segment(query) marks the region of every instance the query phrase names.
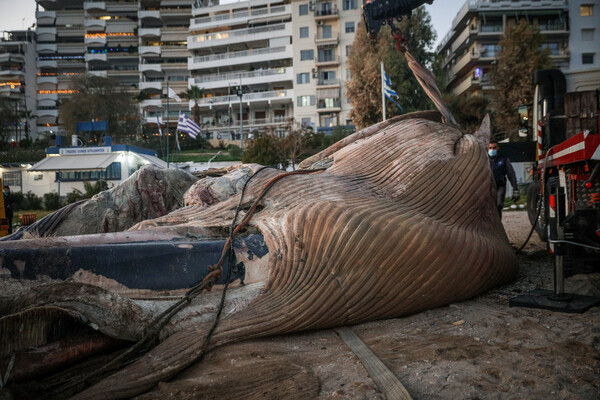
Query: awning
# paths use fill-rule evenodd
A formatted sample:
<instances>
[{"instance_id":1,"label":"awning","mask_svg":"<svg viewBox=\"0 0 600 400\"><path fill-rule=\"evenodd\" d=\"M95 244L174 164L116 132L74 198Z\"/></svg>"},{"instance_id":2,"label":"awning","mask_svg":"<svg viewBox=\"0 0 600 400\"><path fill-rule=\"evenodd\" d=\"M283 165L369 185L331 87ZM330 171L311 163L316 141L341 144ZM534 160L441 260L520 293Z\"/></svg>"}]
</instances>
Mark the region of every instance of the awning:
<instances>
[{"instance_id":1,"label":"awning","mask_svg":"<svg viewBox=\"0 0 600 400\"><path fill-rule=\"evenodd\" d=\"M137 156L151 163L160 168L165 169L167 168L167 163L159 158L158 157L137 153Z\"/></svg>"},{"instance_id":2,"label":"awning","mask_svg":"<svg viewBox=\"0 0 600 400\"><path fill-rule=\"evenodd\" d=\"M96 154L74 155L53 156L48 157L34 165L29 171L103 171L121 155L119 154L110 153L106 154Z\"/></svg>"}]
</instances>

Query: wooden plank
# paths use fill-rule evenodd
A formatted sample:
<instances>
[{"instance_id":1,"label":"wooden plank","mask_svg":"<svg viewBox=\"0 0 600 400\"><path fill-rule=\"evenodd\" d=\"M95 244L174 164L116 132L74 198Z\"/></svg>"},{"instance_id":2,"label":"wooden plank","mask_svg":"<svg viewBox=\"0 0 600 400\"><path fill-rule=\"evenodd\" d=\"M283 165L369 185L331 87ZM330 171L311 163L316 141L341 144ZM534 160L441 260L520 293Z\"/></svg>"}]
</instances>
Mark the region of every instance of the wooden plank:
<instances>
[{"instance_id":1,"label":"wooden plank","mask_svg":"<svg viewBox=\"0 0 600 400\"><path fill-rule=\"evenodd\" d=\"M412 400L412 398L406 389L398 379L359 337L354 332L350 327L342 327L335 330L342 339L359 359L372 379L384 394L388 400Z\"/></svg>"}]
</instances>

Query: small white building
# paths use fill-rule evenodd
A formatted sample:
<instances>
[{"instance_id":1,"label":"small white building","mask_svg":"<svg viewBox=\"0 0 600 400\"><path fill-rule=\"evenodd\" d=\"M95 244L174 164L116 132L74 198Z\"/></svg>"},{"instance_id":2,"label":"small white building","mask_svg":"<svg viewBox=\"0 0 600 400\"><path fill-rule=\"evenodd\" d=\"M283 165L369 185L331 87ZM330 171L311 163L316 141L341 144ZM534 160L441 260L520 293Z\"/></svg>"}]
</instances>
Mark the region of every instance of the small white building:
<instances>
[{"instance_id":1,"label":"small white building","mask_svg":"<svg viewBox=\"0 0 600 400\"><path fill-rule=\"evenodd\" d=\"M112 145L108 143L104 146L74 147L52 147L46 149L46 158L34 164L16 163L0 164L0 175L5 185L9 185L12 191L26 193L30 191L40 197L47 193L56 192L61 196L65 196L75 189L85 192L84 187L84 182L94 182L100 180L105 180L110 188L122 182L144 165L153 164L160 168L167 168L167 163L158 158L155 151L128 145Z\"/></svg>"}]
</instances>

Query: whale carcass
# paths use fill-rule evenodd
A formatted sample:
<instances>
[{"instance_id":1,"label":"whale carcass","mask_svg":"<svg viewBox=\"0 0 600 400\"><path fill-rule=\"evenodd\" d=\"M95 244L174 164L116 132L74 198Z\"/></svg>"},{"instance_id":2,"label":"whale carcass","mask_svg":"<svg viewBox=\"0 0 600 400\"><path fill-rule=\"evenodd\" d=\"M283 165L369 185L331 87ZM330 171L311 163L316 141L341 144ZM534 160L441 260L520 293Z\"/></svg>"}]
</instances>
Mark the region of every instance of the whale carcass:
<instances>
[{"instance_id":1,"label":"whale carcass","mask_svg":"<svg viewBox=\"0 0 600 400\"><path fill-rule=\"evenodd\" d=\"M240 230L234 242L235 261L225 302L220 322L212 334L209 346L205 341L218 311L224 275L211 292L197 297L160 329L160 343L130 364L78 389L77 399L127 398L147 391L159 382L170 379L199 359L206 352L230 342L273 335L356 324L368 321L398 317L466 299L514 279L518 264L495 209L493 184L484 145L490 138L485 129L473 135L425 118L400 118L367 128L302 163L301 167L314 172L287 176L269 187L246 226ZM194 250L193 257L187 259L186 269L200 269L200 276L209 273L229 235L229 227L238 210L240 223L266 185L283 172L251 165L241 167L220 178L206 178L194 183L185 195L187 206L155 219L140 222L123 232L72 237L37 238L0 243L0 254L4 259L5 282L21 279L27 265L15 266L14 254L32 247L74 247L100 243L104 246L140 243L144 246L171 241L178 251ZM149 322L168 307L169 301L150 301L157 287L136 287L131 276L123 282L108 269L87 269L78 267L79 281L70 277L66 283L56 283L56 277L46 276L52 283L29 290L25 288L0 303L0 336L10 338L1 348L3 360L19 354L36 341L45 341L39 330L50 325L53 318L71 318L93 327L96 332L115 340L139 340ZM17 340L11 333L20 321L27 321L31 335ZM168 270L153 270L159 280L169 280ZM243 198L240 204L241 187L251 177ZM138 275L143 273L144 263L135 266ZM44 275L43 267L36 268L37 277ZM58 371L67 364L56 363ZM142 245L135 250L144 253Z\"/></svg>"}]
</instances>

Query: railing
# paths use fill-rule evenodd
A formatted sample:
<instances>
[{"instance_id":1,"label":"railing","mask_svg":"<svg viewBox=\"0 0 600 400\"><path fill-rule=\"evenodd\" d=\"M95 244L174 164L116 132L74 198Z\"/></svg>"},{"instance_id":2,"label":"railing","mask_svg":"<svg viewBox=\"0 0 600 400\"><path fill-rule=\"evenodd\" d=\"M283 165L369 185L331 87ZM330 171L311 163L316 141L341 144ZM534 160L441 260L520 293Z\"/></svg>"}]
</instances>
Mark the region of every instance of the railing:
<instances>
[{"instance_id":1,"label":"railing","mask_svg":"<svg viewBox=\"0 0 600 400\"><path fill-rule=\"evenodd\" d=\"M339 41L339 34L337 33L333 33L329 36L325 36L321 33L315 35L315 41Z\"/></svg>"},{"instance_id":2,"label":"railing","mask_svg":"<svg viewBox=\"0 0 600 400\"><path fill-rule=\"evenodd\" d=\"M319 63L339 62L340 61L339 56L333 56L321 57L322 56L318 57L316 62Z\"/></svg>"},{"instance_id":3,"label":"railing","mask_svg":"<svg viewBox=\"0 0 600 400\"><path fill-rule=\"evenodd\" d=\"M339 99L321 99L317 101L317 109L342 108L341 107L341 100Z\"/></svg>"},{"instance_id":4,"label":"railing","mask_svg":"<svg viewBox=\"0 0 600 400\"><path fill-rule=\"evenodd\" d=\"M480 30L481 33L499 33L503 32L504 29L502 24L498 25L481 25Z\"/></svg>"},{"instance_id":5,"label":"railing","mask_svg":"<svg viewBox=\"0 0 600 400\"><path fill-rule=\"evenodd\" d=\"M314 16L316 17L331 16L335 16L339 15L339 11L336 6L334 9L327 9L315 10L314 12Z\"/></svg>"},{"instance_id":6,"label":"railing","mask_svg":"<svg viewBox=\"0 0 600 400\"><path fill-rule=\"evenodd\" d=\"M259 27L237 30L226 31L209 34L206 34L197 36L193 36L192 41L200 43L202 42L215 40L215 41L233 38L236 37L241 37L260 33L271 32L282 30L286 29L286 24L279 24L275 25L271 25Z\"/></svg>"},{"instance_id":7,"label":"railing","mask_svg":"<svg viewBox=\"0 0 600 400\"><path fill-rule=\"evenodd\" d=\"M279 68L275 69L262 70L247 72L239 73L221 74L217 74L209 75L193 78L193 84L197 84L201 83L228 80L234 80L239 79L241 74L242 79L277 75L286 74L286 68Z\"/></svg>"},{"instance_id":8,"label":"railing","mask_svg":"<svg viewBox=\"0 0 600 400\"><path fill-rule=\"evenodd\" d=\"M274 13L285 12L287 7L285 6L277 6L269 8L264 8L247 11L240 11L231 13L223 14L207 17L194 18L192 24L197 25L213 22L226 21L234 19L266 15Z\"/></svg>"},{"instance_id":9,"label":"railing","mask_svg":"<svg viewBox=\"0 0 600 400\"><path fill-rule=\"evenodd\" d=\"M260 92L244 94L241 101L246 101L271 98L285 97L289 96L288 91L286 90L279 90L281 91L276 91ZM231 96L226 96L208 97L198 100L198 105L204 104L223 103L240 101L238 95L229 95Z\"/></svg>"},{"instance_id":10,"label":"railing","mask_svg":"<svg viewBox=\"0 0 600 400\"><path fill-rule=\"evenodd\" d=\"M271 118L259 119L243 120L244 127L253 126L275 124L290 124L293 122L293 118L283 117L275 117ZM233 120L229 122L224 121L206 124L206 128L210 130L213 129L219 129L229 127L235 128L239 128L239 120Z\"/></svg>"},{"instance_id":11,"label":"railing","mask_svg":"<svg viewBox=\"0 0 600 400\"><path fill-rule=\"evenodd\" d=\"M321 86L322 85L338 85L340 84L340 80L338 79L318 79L317 84L317 85Z\"/></svg>"},{"instance_id":12,"label":"railing","mask_svg":"<svg viewBox=\"0 0 600 400\"><path fill-rule=\"evenodd\" d=\"M199 63L220 60L251 56L285 52L287 46L281 46L279 47L273 47L250 50L218 54L208 56L204 56L192 57L192 63Z\"/></svg>"}]
</instances>

